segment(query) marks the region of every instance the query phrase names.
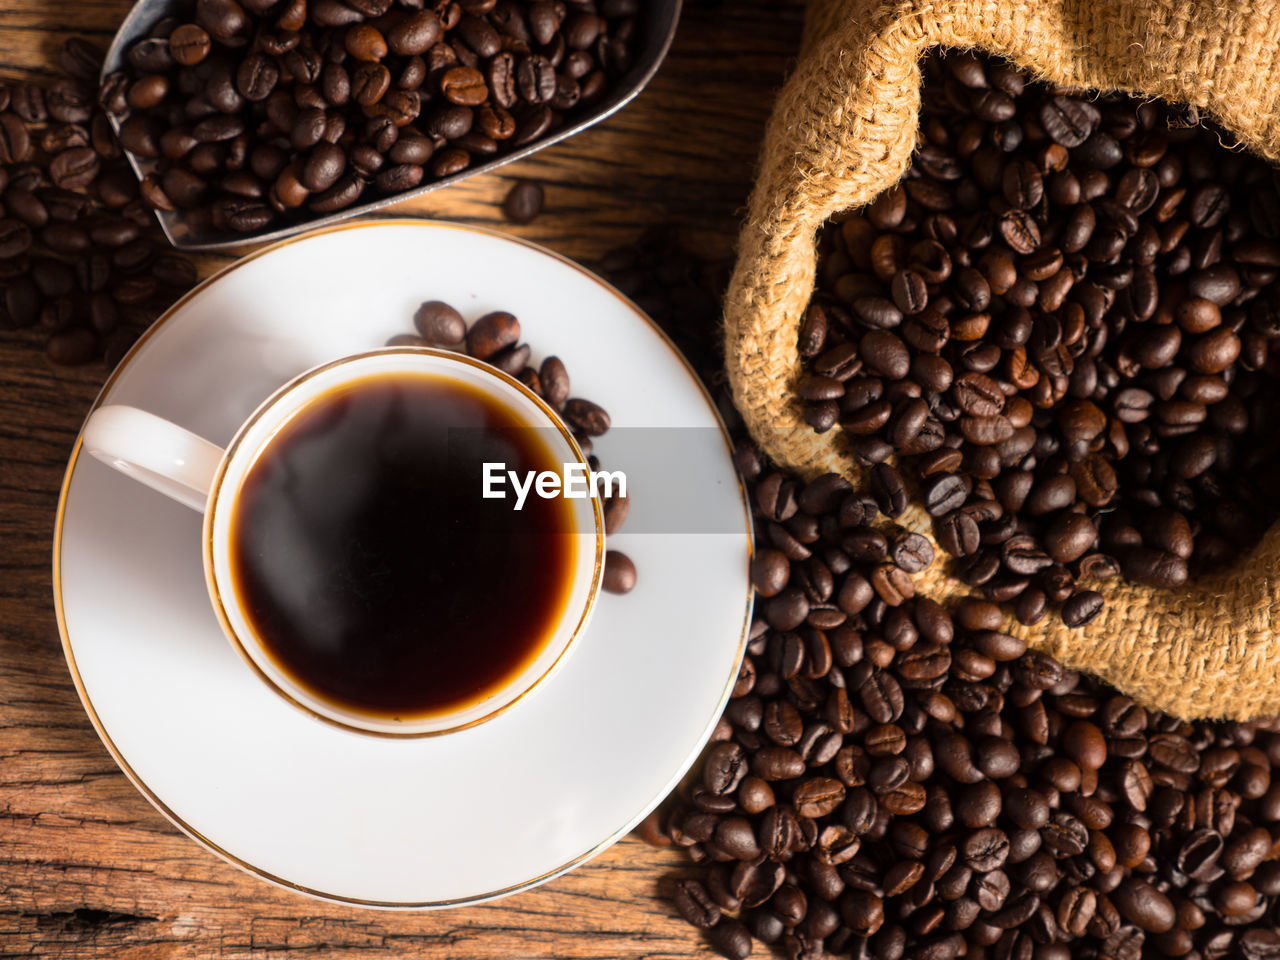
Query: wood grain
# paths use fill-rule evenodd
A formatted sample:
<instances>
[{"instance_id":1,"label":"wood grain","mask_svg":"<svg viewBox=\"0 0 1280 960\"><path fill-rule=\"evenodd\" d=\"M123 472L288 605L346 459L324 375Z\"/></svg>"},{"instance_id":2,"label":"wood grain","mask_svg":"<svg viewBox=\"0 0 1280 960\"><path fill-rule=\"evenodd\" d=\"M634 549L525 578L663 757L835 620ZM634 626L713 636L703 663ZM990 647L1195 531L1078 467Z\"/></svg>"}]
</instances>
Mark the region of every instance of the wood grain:
<instances>
[{"instance_id":1,"label":"wood grain","mask_svg":"<svg viewBox=\"0 0 1280 960\"><path fill-rule=\"evenodd\" d=\"M670 885L689 868L681 855L627 838L592 862L540 888L489 905L434 913L403 914L328 905L264 883L219 860L176 830L137 792L112 762L83 713L62 658L51 598L50 555L55 508L65 463L84 415L106 375L100 364L70 370L54 367L44 357L38 331L0 333L0 958L39 956L118 959L316 957L337 960L375 956L675 958L712 955L669 906ZM514 165L393 209L393 213L495 225L587 262L634 240L648 224L674 223L710 252L726 255L732 247L767 109L799 41L799 0L729 0L691 4L686 10L672 54L648 89L619 115L565 143ZM0 75L51 74L56 49L73 32L105 44L129 6L118 0L0 0ZM516 177L537 178L547 186L546 211L530 225L516 228L501 221L499 203ZM202 277L232 259L221 255L200 258Z\"/></svg>"}]
</instances>

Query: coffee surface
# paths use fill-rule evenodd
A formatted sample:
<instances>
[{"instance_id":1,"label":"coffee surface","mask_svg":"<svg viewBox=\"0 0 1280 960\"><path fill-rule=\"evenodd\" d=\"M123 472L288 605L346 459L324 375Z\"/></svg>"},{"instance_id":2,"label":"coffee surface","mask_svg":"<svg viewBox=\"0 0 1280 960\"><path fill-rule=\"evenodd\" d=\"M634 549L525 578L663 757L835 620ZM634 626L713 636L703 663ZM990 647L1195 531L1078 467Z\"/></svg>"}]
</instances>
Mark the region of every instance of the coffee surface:
<instances>
[{"instance_id":1,"label":"coffee surface","mask_svg":"<svg viewBox=\"0 0 1280 960\"><path fill-rule=\"evenodd\" d=\"M512 499L482 499L482 464L497 461L518 472L561 470L540 431L528 428L505 405L460 382L419 374L396 374L349 383L314 399L279 431L244 477L232 522L231 549L233 586L252 626L274 661L298 683L330 703L379 717L423 716L467 705L499 689L539 654L567 603L575 550L570 505L561 498L528 497L518 512Z\"/></svg>"}]
</instances>

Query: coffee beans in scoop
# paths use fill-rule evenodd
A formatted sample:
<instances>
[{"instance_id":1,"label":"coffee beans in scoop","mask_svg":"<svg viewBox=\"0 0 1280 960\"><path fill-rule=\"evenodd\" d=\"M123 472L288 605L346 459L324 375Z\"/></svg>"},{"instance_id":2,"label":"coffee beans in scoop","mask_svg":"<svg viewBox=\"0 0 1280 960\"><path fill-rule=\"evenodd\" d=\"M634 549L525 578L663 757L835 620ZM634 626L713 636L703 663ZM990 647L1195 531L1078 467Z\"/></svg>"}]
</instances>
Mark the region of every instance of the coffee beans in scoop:
<instances>
[{"instance_id":1,"label":"coffee beans in scoop","mask_svg":"<svg viewBox=\"0 0 1280 960\"><path fill-rule=\"evenodd\" d=\"M422 303L413 317L415 332L397 335L388 340L388 346L420 346L464 352L512 376L556 410L569 428L584 454L592 471L600 471L600 462L593 452L593 440L607 433L611 426L611 418L604 408L587 399L571 396L569 374L558 356L548 356L536 367L531 363L532 350L529 344L521 342L520 320L504 310L487 313L468 325L460 312L444 301L434 300ZM622 551L610 549L605 553L602 589L615 594L629 593L638 581L635 563ZM629 494L610 488L602 503L605 535L612 535L621 529L629 511Z\"/></svg>"},{"instance_id":2,"label":"coffee beans in scoop","mask_svg":"<svg viewBox=\"0 0 1280 960\"><path fill-rule=\"evenodd\" d=\"M1068 625L1085 624L1102 610L1102 597L1076 581L1115 575L1158 587L1177 587L1199 571L1217 571L1249 547L1275 518L1280 479L1277 422L1280 318L1280 178L1260 160L1224 145L1224 135L1161 103L1092 95L1034 84L1005 63L954 53L928 60L919 145L906 179L869 205L823 230L818 286L799 335L805 369L797 387L814 430L843 430L864 466L880 465L894 455L934 521L937 541L955 560L955 573L992 600L1012 604L1021 622L1034 624L1055 606Z\"/></svg>"},{"instance_id":3,"label":"coffee beans in scoop","mask_svg":"<svg viewBox=\"0 0 1280 960\"><path fill-rule=\"evenodd\" d=\"M120 141L149 171L141 191L148 206L180 211L196 229L251 233L273 225L332 213L373 198L395 195L534 142L563 125L566 118L601 100L634 62L638 0L446 0L429 7L420 0L199 0L177 4L127 51L125 69L108 77L99 95L102 105L121 120Z\"/></svg>"}]
</instances>

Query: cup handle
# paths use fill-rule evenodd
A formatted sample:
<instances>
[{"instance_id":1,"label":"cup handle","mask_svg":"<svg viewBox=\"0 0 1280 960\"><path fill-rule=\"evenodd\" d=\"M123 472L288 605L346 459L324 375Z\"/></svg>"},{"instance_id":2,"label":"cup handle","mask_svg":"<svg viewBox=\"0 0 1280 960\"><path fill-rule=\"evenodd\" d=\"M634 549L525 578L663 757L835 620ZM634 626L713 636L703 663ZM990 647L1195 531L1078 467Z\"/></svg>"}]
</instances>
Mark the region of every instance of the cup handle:
<instances>
[{"instance_id":1,"label":"cup handle","mask_svg":"<svg viewBox=\"0 0 1280 960\"><path fill-rule=\"evenodd\" d=\"M124 405L106 405L93 412L85 425L82 441L85 449L97 459L181 503L203 513L224 452L222 448L167 420L135 407Z\"/></svg>"}]
</instances>

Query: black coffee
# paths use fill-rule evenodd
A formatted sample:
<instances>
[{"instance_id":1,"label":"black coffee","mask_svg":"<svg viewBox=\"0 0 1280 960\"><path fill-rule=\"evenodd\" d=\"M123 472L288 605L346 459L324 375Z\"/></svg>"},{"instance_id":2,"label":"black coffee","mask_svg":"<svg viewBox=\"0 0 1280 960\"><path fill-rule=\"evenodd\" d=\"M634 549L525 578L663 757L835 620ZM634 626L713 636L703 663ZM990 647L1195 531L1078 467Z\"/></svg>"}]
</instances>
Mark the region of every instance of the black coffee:
<instances>
[{"instance_id":1,"label":"black coffee","mask_svg":"<svg viewBox=\"0 0 1280 960\"><path fill-rule=\"evenodd\" d=\"M513 499L482 499L483 463L500 462L523 477L527 471L562 471L539 431L528 429L503 405L465 384L421 374L398 374L356 381L319 396L286 424L244 477L231 527L231 571L236 593L263 645L285 673L324 700L380 718L424 716L477 701L518 673L542 650L567 602L575 551L570 505L560 497L545 499L531 493L516 512Z\"/></svg>"}]
</instances>

